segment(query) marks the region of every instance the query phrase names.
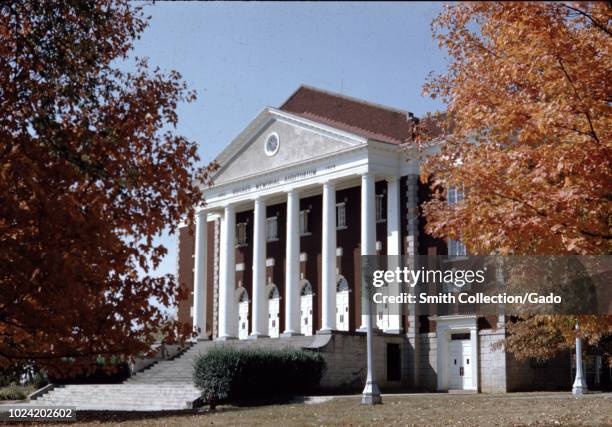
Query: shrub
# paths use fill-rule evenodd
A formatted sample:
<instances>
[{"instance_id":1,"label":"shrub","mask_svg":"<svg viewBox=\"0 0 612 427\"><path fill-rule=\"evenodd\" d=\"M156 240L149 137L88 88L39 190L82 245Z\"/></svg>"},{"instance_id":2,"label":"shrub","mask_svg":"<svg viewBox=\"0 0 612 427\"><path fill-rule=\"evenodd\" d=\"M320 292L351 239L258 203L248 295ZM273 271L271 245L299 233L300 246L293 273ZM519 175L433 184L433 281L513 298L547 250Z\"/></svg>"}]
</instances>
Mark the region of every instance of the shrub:
<instances>
[{"instance_id":1,"label":"shrub","mask_svg":"<svg viewBox=\"0 0 612 427\"><path fill-rule=\"evenodd\" d=\"M10 385L2 388L0 388L0 401L5 400L22 400L26 398L27 394L25 389L15 384Z\"/></svg>"},{"instance_id":2,"label":"shrub","mask_svg":"<svg viewBox=\"0 0 612 427\"><path fill-rule=\"evenodd\" d=\"M228 347L213 348L195 361L194 381L196 386L202 390L202 399L214 408L217 403L224 402L237 402L259 400L283 399L312 391L319 383L326 369L325 360L321 354L309 351L288 349L280 350L272 350L259 348L238 350Z\"/></svg>"}]
</instances>

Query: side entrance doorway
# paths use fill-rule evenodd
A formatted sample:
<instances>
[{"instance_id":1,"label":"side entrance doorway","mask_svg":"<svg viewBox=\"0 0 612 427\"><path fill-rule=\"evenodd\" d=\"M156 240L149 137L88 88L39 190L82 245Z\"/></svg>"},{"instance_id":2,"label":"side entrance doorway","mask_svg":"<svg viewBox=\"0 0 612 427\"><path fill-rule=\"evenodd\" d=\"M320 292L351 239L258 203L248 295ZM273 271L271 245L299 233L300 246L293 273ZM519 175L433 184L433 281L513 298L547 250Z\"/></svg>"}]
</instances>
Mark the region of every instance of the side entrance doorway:
<instances>
[{"instance_id":1,"label":"side entrance doorway","mask_svg":"<svg viewBox=\"0 0 612 427\"><path fill-rule=\"evenodd\" d=\"M478 330L476 315L450 315L436 317L437 326L436 335L437 343L436 347L437 371L438 375L437 382L438 391L461 390L479 391Z\"/></svg>"}]
</instances>

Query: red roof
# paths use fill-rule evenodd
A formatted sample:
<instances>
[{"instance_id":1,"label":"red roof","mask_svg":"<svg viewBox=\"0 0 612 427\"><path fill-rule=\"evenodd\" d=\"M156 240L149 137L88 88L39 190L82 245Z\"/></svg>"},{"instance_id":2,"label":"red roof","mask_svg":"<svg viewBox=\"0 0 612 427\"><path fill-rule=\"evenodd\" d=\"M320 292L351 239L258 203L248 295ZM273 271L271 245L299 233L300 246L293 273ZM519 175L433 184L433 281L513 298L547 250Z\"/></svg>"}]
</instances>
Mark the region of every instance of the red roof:
<instances>
[{"instance_id":1,"label":"red roof","mask_svg":"<svg viewBox=\"0 0 612 427\"><path fill-rule=\"evenodd\" d=\"M394 144L400 144L412 141L414 118L412 113L371 103L307 86L300 86L279 109L359 135L366 138Z\"/></svg>"}]
</instances>

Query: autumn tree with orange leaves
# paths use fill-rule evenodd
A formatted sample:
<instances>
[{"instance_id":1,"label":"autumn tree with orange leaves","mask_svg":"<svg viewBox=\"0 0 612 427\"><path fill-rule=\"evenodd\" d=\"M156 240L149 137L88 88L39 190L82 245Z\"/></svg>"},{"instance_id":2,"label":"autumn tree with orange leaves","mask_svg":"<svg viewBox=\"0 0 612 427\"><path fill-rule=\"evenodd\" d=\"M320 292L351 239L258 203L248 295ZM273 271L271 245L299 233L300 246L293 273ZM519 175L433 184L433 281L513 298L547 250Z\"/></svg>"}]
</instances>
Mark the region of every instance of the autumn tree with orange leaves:
<instances>
[{"instance_id":1,"label":"autumn tree with orange leaves","mask_svg":"<svg viewBox=\"0 0 612 427\"><path fill-rule=\"evenodd\" d=\"M432 24L435 39L451 60L446 74L430 76L424 87L425 93L446 103L448 108L446 114L435 117L443 131L436 142L443 141L438 152L426 161L422 177L431 183L438 195L423 208L428 221L427 230L435 236L462 240L472 254L557 255L577 254L610 255L612 247L612 25L612 7L609 2L568 3L564 2L468 2L449 4ZM505 345L520 358L533 357L545 359L575 344L574 317L537 316L507 325L510 333ZM612 334L612 317L580 316L581 331L588 343L608 345ZM456 204L447 204L444 192L448 187L464 187L466 199ZM423 141L432 136L425 131Z\"/></svg>"},{"instance_id":2,"label":"autumn tree with orange leaves","mask_svg":"<svg viewBox=\"0 0 612 427\"><path fill-rule=\"evenodd\" d=\"M78 372L89 368L98 357L116 356L125 358L148 350L156 332L162 331L168 340L182 340L191 335L191 325L175 323L153 300L168 306L186 295L173 276L153 277L148 273L166 255L166 249L152 241L166 226L173 232L184 214L192 215L193 206L201 202L202 195L194 183L195 176L206 182L209 169L197 169L196 144L175 133L177 103L195 99L177 72L164 73L150 69L145 60L136 60L132 72L122 71L116 65L127 60L133 42L146 27L147 21L139 7L122 0L86 0L76 2L19 0L0 3L0 369L31 360L46 370Z\"/></svg>"}]
</instances>

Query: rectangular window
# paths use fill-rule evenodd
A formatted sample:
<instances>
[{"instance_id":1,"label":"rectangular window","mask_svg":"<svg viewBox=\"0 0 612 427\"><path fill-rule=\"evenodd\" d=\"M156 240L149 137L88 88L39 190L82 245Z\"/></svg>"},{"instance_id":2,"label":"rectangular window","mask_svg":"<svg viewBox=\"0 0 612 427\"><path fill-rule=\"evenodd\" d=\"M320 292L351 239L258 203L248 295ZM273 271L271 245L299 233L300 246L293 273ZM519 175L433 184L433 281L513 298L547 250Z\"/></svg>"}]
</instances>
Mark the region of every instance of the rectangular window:
<instances>
[{"instance_id":1,"label":"rectangular window","mask_svg":"<svg viewBox=\"0 0 612 427\"><path fill-rule=\"evenodd\" d=\"M449 252L448 250L449 256L467 256L467 251L465 245L461 241L449 239L448 244ZM447 194L447 200L449 204L456 204L464 199L464 193L462 188L453 187L449 187Z\"/></svg>"},{"instance_id":2,"label":"rectangular window","mask_svg":"<svg viewBox=\"0 0 612 427\"><path fill-rule=\"evenodd\" d=\"M467 254L466 246L460 241L451 239L449 239L448 246L449 252L449 256L466 256Z\"/></svg>"},{"instance_id":3,"label":"rectangular window","mask_svg":"<svg viewBox=\"0 0 612 427\"><path fill-rule=\"evenodd\" d=\"M345 203L338 203L336 206L336 228L338 229L342 229L347 228L346 221L346 207Z\"/></svg>"},{"instance_id":4,"label":"rectangular window","mask_svg":"<svg viewBox=\"0 0 612 427\"><path fill-rule=\"evenodd\" d=\"M384 213L384 203L383 205L384 199L384 195L380 194L382 195L376 195L376 220L377 222L381 222L385 220Z\"/></svg>"},{"instance_id":5,"label":"rectangular window","mask_svg":"<svg viewBox=\"0 0 612 427\"><path fill-rule=\"evenodd\" d=\"M470 338L470 333L455 333L451 334L451 340L469 340Z\"/></svg>"},{"instance_id":6,"label":"rectangular window","mask_svg":"<svg viewBox=\"0 0 612 427\"><path fill-rule=\"evenodd\" d=\"M456 187L449 187L448 191L447 192L447 200L449 204L454 204L459 202L463 200L464 198L464 194L463 190Z\"/></svg>"},{"instance_id":7,"label":"rectangular window","mask_svg":"<svg viewBox=\"0 0 612 427\"><path fill-rule=\"evenodd\" d=\"M236 227L237 227L236 234L236 243L238 246L242 246L247 245L247 223L245 222L243 223L238 223Z\"/></svg>"},{"instance_id":8,"label":"rectangular window","mask_svg":"<svg viewBox=\"0 0 612 427\"><path fill-rule=\"evenodd\" d=\"M449 187L447 193L447 200L449 204L455 204L456 202L456 187Z\"/></svg>"},{"instance_id":9,"label":"rectangular window","mask_svg":"<svg viewBox=\"0 0 612 427\"><path fill-rule=\"evenodd\" d=\"M303 210L301 211L300 212L300 235L303 236L308 235L310 234L308 225L309 211L307 210Z\"/></svg>"},{"instance_id":10,"label":"rectangular window","mask_svg":"<svg viewBox=\"0 0 612 427\"><path fill-rule=\"evenodd\" d=\"M278 226L277 217L275 216L276 217L271 217L267 218L266 231L267 241L274 241L278 240Z\"/></svg>"}]
</instances>

